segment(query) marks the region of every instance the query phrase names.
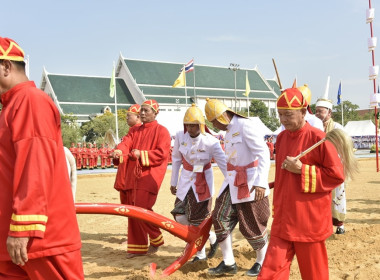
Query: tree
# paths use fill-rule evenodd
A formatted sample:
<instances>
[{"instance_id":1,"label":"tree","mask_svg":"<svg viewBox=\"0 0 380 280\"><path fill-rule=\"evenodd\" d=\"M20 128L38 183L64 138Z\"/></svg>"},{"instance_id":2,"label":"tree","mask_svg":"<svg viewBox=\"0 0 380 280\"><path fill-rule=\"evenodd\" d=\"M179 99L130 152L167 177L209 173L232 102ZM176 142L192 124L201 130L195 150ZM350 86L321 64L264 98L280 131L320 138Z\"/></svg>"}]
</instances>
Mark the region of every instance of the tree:
<instances>
[{"instance_id":1,"label":"tree","mask_svg":"<svg viewBox=\"0 0 380 280\"><path fill-rule=\"evenodd\" d=\"M263 101L254 99L252 99L251 102L249 109L251 114L252 112L253 116L258 116L261 120L270 130L275 131L280 125L279 121L276 116L274 111L271 115L270 115L268 111L268 108Z\"/></svg>"},{"instance_id":2,"label":"tree","mask_svg":"<svg viewBox=\"0 0 380 280\"><path fill-rule=\"evenodd\" d=\"M345 125L348 121L354 121L359 120L361 119L357 111L359 107L358 105L354 104L347 100L343 101L343 120ZM337 122L343 125L342 122L342 105L335 105L337 106L333 106L333 112L332 116L335 122Z\"/></svg>"},{"instance_id":3,"label":"tree","mask_svg":"<svg viewBox=\"0 0 380 280\"><path fill-rule=\"evenodd\" d=\"M84 123L81 128L82 135L85 137L85 142L95 142L99 144L104 142L104 136L106 131L110 129L114 131L116 126L115 123L115 115L109 112L107 112L102 115L94 117L93 119L88 122ZM126 109L118 110L118 126L119 138L125 135L129 130L128 126L126 122Z\"/></svg>"},{"instance_id":4,"label":"tree","mask_svg":"<svg viewBox=\"0 0 380 280\"><path fill-rule=\"evenodd\" d=\"M316 104L310 104L309 106L311 110L313 113L314 114L315 114L316 108Z\"/></svg>"},{"instance_id":5,"label":"tree","mask_svg":"<svg viewBox=\"0 0 380 280\"><path fill-rule=\"evenodd\" d=\"M76 117L71 114L66 114L68 115L61 115L61 126L63 145L70 148L71 144L72 143L76 143L80 141L81 137L80 130L77 123L77 117Z\"/></svg>"}]
</instances>

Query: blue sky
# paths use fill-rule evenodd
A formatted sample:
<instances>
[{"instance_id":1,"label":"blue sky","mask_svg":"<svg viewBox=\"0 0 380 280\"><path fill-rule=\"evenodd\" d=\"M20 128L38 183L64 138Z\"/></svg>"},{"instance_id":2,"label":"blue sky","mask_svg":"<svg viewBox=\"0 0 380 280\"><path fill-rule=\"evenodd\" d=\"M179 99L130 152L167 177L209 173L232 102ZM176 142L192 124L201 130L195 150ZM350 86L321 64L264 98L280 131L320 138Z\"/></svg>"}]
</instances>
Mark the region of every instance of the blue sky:
<instances>
[{"instance_id":1,"label":"blue sky","mask_svg":"<svg viewBox=\"0 0 380 280\"><path fill-rule=\"evenodd\" d=\"M275 74L271 58L275 58L283 87L290 87L297 76L298 86L307 82L312 92L312 102L321 97L325 89L327 76L331 75L330 97L335 103L339 81L342 80L342 99L348 100L364 109L368 108L369 96L373 91L373 83L368 80L368 67L372 65L371 53L367 49L367 40L370 36L370 27L365 22L368 0L312 0L264 1L260 0L210 1L203 0L183 1L127 1L70 0L62 1L31 1L19 0L16 5L12 0L2 4L2 22L0 26L0 36L16 40L30 57L31 64L30 69L31 77L39 87L44 66L49 73L110 76L112 69L112 62L117 60L120 52L128 58L186 63L193 57L195 64L225 66L232 62L237 63L244 69L258 68L265 78L273 78ZM375 8L374 35L380 37L380 5L378 1L372 0L372 7Z\"/></svg>"}]
</instances>

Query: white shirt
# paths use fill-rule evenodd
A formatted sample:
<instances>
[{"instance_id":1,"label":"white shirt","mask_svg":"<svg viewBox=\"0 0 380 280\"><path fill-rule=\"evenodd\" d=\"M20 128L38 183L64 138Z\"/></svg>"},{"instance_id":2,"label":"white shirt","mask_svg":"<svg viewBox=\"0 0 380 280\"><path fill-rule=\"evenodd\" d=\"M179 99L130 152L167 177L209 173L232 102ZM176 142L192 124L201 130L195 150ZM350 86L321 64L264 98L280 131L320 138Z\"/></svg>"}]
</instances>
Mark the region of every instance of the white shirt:
<instances>
[{"instance_id":1,"label":"white shirt","mask_svg":"<svg viewBox=\"0 0 380 280\"><path fill-rule=\"evenodd\" d=\"M207 133L205 134L201 134L195 138L192 138L187 132L180 131L176 135L172 153L172 169L171 186L177 186L177 191L176 195L180 200L184 200L190 188L192 188L198 202L200 201L197 193L195 184L196 178L196 172L186 170L182 169L180 178L178 179L183 156L185 160L195 168L199 166L203 166L209 163L213 157L215 161L216 161L223 174L226 175L226 160L225 155L220 145L220 141L213 136ZM211 168L204 171L207 184L208 184L211 197L214 193L214 185L212 168Z\"/></svg>"},{"instance_id":2,"label":"white shirt","mask_svg":"<svg viewBox=\"0 0 380 280\"><path fill-rule=\"evenodd\" d=\"M270 157L268 147L264 140L264 133L249 119L234 116L227 128L225 136L225 149L227 160L229 163L235 166L245 166L258 159L258 166L246 169L249 190L254 186L265 188L265 196L269 195L268 177L270 166ZM255 200L255 191L252 192L248 198L241 199L237 199L238 189L234 184L236 173L236 171L227 171L227 175L220 190L219 196L229 184L231 199L233 204Z\"/></svg>"}]
</instances>

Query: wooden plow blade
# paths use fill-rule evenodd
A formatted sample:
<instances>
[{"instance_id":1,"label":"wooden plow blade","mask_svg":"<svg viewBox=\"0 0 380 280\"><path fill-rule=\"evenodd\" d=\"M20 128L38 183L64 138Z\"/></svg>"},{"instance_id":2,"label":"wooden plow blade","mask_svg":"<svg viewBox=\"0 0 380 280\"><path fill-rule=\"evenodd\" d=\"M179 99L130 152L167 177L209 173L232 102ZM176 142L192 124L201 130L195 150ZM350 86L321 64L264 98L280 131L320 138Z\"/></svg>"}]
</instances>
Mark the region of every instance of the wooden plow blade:
<instances>
[{"instance_id":1,"label":"wooden plow blade","mask_svg":"<svg viewBox=\"0 0 380 280\"><path fill-rule=\"evenodd\" d=\"M170 275L181 267L198 251L202 249L209 236L209 232L212 224L211 216L205 220L198 227L194 226L185 226L154 212L135 206L118 204L102 203L75 203L76 211L77 214L102 214L124 216L133 218L150 223L162 229L187 242L187 243L180 257L175 260L172 264L163 270L161 277L165 277ZM151 264L151 276L155 275L155 270L156 264Z\"/></svg>"}]
</instances>

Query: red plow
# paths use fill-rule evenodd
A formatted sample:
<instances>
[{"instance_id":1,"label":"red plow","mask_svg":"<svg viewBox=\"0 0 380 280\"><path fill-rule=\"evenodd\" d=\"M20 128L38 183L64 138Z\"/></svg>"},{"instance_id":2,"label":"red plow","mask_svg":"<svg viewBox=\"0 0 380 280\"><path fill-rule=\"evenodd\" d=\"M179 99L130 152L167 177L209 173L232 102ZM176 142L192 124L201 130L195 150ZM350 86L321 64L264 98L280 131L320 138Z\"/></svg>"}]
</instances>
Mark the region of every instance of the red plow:
<instances>
[{"instance_id":1,"label":"red plow","mask_svg":"<svg viewBox=\"0 0 380 280\"><path fill-rule=\"evenodd\" d=\"M168 276L177 270L182 266L198 251L202 249L209 236L209 233L212 223L211 217L207 218L202 224L197 227L193 226L185 226L154 212L135 206L118 204L100 203L76 203L75 205L77 214L102 214L124 216L133 218L153 224L162 229L187 242L183 252L172 264L163 270L161 277L165 277ZM155 275L155 270L156 264L151 264L151 275Z\"/></svg>"}]
</instances>

